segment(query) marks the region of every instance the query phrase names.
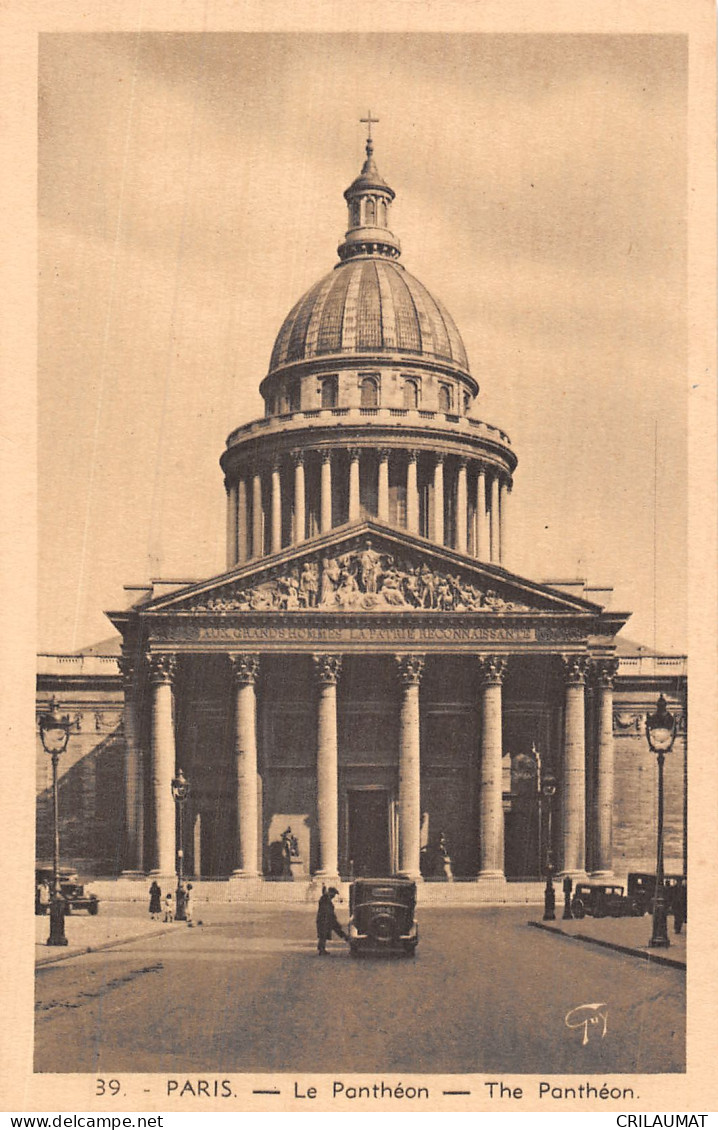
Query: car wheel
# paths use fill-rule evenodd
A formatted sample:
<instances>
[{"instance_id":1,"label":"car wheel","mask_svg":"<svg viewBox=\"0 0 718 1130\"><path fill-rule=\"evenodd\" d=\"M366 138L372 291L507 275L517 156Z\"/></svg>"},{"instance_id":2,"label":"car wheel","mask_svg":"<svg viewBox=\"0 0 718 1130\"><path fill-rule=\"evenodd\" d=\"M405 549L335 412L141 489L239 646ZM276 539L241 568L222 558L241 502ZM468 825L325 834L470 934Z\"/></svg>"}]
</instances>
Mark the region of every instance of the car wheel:
<instances>
[{"instance_id":1,"label":"car wheel","mask_svg":"<svg viewBox=\"0 0 718 1130\"><path fill-rule=\"evenodd\" d=\"M583 919L585 916L585 908L583 902L580 900L576 900L572 906L572 911L574 918L579 919Z\"/></svg>"},{"instance_id":2,"label":"car wheel","mask_svg":"<svg viewBox=\"0 0 718 1130\"><path fill-rule=\"evenodd\" d=\"M89 903L88 910L89 914L95 916L98 912L99 906L97 902Z\"/></svg>"},{"instance_id":3,"label":"car wheel","mask_svg":"<svg viewBox=\"0 0 718 1130\"><path fill-rule=\"evenodd\" d=\"M631 906L631 915L635 917L642 917L644 913L644 909L638 902L633 902Z\"/></svg>"}]
</instances>

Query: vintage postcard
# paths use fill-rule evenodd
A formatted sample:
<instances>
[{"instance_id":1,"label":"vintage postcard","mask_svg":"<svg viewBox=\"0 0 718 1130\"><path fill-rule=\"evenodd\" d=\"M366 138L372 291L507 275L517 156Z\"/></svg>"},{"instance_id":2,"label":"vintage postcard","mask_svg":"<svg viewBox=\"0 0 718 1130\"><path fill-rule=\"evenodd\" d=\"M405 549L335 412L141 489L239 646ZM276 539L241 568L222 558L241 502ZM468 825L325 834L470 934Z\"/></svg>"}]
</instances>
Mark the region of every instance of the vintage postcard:
<instances>
[{"instance_id":1,"label":"vintage postcard","mask_svg":"<svg viewBox=\"0 0 718 1130\"><path fill-rule=\"evenodd\" d=\"M706 3L639 5L276 5L209 3L22 4L3 6L6 225L4 627L6 962L2 1081L6 1112L414 1111L681 1111L688 1118L713 1109L716 964L710 893L715 866L715 484L713 12Z\"/></svg>"}]
</instances>

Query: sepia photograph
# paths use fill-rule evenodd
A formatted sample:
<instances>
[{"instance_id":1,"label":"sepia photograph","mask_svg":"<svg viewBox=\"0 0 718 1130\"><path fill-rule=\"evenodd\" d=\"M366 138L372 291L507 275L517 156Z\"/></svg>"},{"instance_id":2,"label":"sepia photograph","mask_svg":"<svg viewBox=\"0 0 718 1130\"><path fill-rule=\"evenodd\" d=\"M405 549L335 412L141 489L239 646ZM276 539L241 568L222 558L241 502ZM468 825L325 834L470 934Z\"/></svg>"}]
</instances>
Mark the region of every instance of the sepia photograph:
<instances>
[{"instance_id":1,"label":"sepia photograph","mask_svg":"<svg viewBox=\"0 0 718 1130\"><path fill-rule=\"evenodd\" d=\"M690 427L690 36L678 30L614 31L241 27L176 30L170 24L129 30L42 28L37 39L37 592L33 890L16 890L16 906L34 906L33 1078L88 1077L87 1095L154 1110L185 1098L232 1110L243 1079L257 1109L276 1110L314 1090L315 1109L482 1109L513 1098L541 1109L646 1109L640 1077L683 1080L688 1067L688 883L703 907L707 864L689 851L689 782L696 771L689 714Z\"/></svg>"}]
</instances>

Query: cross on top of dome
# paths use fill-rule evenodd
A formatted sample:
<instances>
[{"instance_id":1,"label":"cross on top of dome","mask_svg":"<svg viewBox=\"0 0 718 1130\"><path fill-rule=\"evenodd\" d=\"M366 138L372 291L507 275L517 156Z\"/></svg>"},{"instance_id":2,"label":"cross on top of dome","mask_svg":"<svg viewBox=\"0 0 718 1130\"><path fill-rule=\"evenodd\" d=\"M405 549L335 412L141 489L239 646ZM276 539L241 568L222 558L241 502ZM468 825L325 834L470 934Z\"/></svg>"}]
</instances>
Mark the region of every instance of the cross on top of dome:
<instances>
[{"instance_id":1,"label":"cross on top of dome","mask_svg":"<svg viewBox=\"0 0 718 1130\"><path fill-rule=\"evenodd\" d=\"M373 157L373 143L371 127L380 121L368 111L367 117L358 119L367 126L366 157L360 174L344 193L348 206L348 228L344 242L338 250L341 261L360 255L381 256L396 259L400 253L399 242L389 229L389 212L395 193L380 175Z\"/></svg>"}]
</instances>

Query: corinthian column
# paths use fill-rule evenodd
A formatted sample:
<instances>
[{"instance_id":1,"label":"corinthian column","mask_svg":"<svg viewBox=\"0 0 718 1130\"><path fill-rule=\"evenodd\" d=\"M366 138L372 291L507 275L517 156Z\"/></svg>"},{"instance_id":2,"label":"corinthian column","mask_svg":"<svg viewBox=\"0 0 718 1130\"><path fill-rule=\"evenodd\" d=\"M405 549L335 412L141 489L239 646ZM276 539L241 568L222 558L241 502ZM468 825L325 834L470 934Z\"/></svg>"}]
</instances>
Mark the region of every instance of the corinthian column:
<instances>
[{"instance_id":1,"label":"corinthian column","mask_svg":"<svg viewBox=\"0 0 718 1130\"><path fill-rule=\"evenodd\" d=\"M237 807L236 811L238 834L238 865L234 872L236 876L249 879L257 877L258 837L258 802L256 724L256 699L255 684L259 669L259 656L247 654L230 655L233 677L234 691L236 798Z\"/></svg>"},{"instance_id":2,"label":"corinthian column","mask_svg":"<svg viewBox=\"0 0 718 1130\"><path fill-rule=\"evenodd\" d=\"M583 878L585 871L585 684L589 660L584 656L562 656L565 678L564 745L563 776L561 784L561 799L562 873L577 879Z\"/></svg>"},{"instance_id":3,"label":"corinthian column","mask_svg":"<svg viewBox=\"0 0 718 1130\"><path fill-rule=\"evenodd\" d=\"M456 541L455 546L458 552L465 554L467 550L467 528L468 524L467 501L467 461L463 457L459 462L457 479L456 512Z\"/></svg>"},{"instance_id":4,"label":"corinthian column","mask_svg":"<svg viewBox=\"0 0 718 1130\"><path fill-rule=\"evenodd\" d=\"M314 655L315 675L318 687L317 718L317 813L319 864L316 874L326 882L338 879L338 756L336 688L341 668L341 655Z\"/></svg>"},{"instance_id":5,"label":"corinthian column","mask_svg":"<svg viewBox=\"0 0 718 1130\"><path fill-rule=\"evenodd\" d=\"M304 541L305 537L306 515L306 497L305 482L304 453L300 451L293 454L294 470L294 525L293 529L294 543L298 544Z\"/></svg>"},{"instance_id":6,"label":"corinthian column","mask_svg":"<svg viewBox=\"0 0 718 1130\"><path fill-rule=\"evenodd\" d=\"M613 877L612 842L614 781L613 698L614 679L618 668L618 662L615 658L599 661L596 665L597 693L597 783L595 801L595 823L593 841L595 846L593 878L600 879Z\"/></svg>"},{"instance_id":7,"label":"corinthian column","mask_svg":"<svg viewBox=\"0 0 718 1130\"><path fill-rule=\"evenodd\" d=\"M390 453L388 449L380 449L379 454L378 477L378 489L377 518L379 522L388 523L389 519L389 473L388 466Z\"/></svg>"},{"instance_id":8,"label":"corinthian column","mask_svg":"<svg viewBox=\"0 0 718 1130\"><path fill-rule=\"evenodd\" d=\"M490 513L489 517L490 527L490 559L491 563L500 564L500 525L499 502L499 481L498 474L494 473L491 479L490 490Z\"/></svg>"},{"instance_id":9,"label":"corinthian column","mask_svg":"<svg viewBox=\"0 0 718 1130\"><path fill-rule=\"evenodd\" d=\"M481 756L479 810L479 881L504 880L504 824L502 786L502 686L506 668L506 659L495 656L489 656L479 660L482 682L481 723Z\"/></svg>"},{"instance_id":10,"label":"corinthian column","mask_svg":"<svg viewBox=\"0 0 718 1130\"><path fill-rule=\"evenodd\" d=\"M351 448L349 451L349 485L348 518L349 522L355 522L359 520L360 514L360 453L358 448Z\"/></svg>"},{"instance_id":11,"label":"corinthian column","mask_svg":"<svg viewBox=\"0 0 718 1130\"><path fill-rule=\"evenodd\" d=\"M176 673L176 657L172 655L149 655L150 674L152 689L152 709L151 774L154 803L153 875L172 876L175 872L175 803L172 796L171 785L175 772L175 746L173 684Z\"/></svg>"},{"instance_id":12,"label":"corinthian column","mask_svg":"<svg viewBox=\"0 0 718 1130\"><path fill-rule=\"evenodd\" d=\"M424 665L424 658L416 655L397 655L396 660L401 690L399 745L399 870L416 881L421 880L420 865L421 800L420 789L420 714L419 687Z\"/></svg>"},{"instance_id":13,"label":"corinthian column","mask_svg":"<svg viewBox=\"0 0 718 1130\"><path fill-rule=\"evenodd\" d=\"M237 483L226 484L227 500L227 570L233 568L237 564L238 550L238 492Z\"/></svg>"},{"instance_id":14,"label":"corinthian column","mask_svg":"<svg viewBox=\"0 0 718 1130\"><path fill-rule=\"evenodd\" d=\"M489 532L487 526L487 481L485 468L481 466L477 475L476 524L476 547L475 554L477 559L485 561L489 560Z\"/></svg>"},{"instance_id":15,"label":"corinthian column","mask_svg":"<svg viewBox=\"0 0 718 1130\"><path fill-rule=\"evenodd\" d=\"M271 475L271 518L270 551L275 554L281 550L281 476L279 463L275 462L272 466Z\"/></svg>"},{"instance_id":16,"label":"corinthian column","mask_svg":"<svg viewBox=\"0 0 718 1130\"><path fill-rule=\"evenodd\" d=\"M419 500L417 480L417 452L412 450L408 454L406 490L406 505L407 529L410 533L419 534Z\"/></svg>"},{"instance_id":17,"label":"corinthian column","mask_svg":"<svg viewBox=\"0 0 718 1130\"><path fill-rule=\"evenodd\" d=\"M331 453L328 449L321 453L320 514L320 533L326 533L331 529L332 523L332 478Z\"/></svg>"},{"instance_id":18,"label":"corinthian column","mask_svg":"<svg viewBox=\"0 0 718 1130\"><path fill-rule=\"evenodd\" d=\"M498 561L506 568L508 557L508 509L509 487L508 482L502 480L500 484L499 499L499 556Z\"/></svg>"},{"instance_id":19,"label":"corinthian column","mask_svg":"<svg viewBox=\"0 0 718 1130\"><path fill-rule=\"evenodd\" d=\"M247 482L245 477L239 477L238 484L237 525L237 560L240 565L247 560L247 548L248 528L247 515L248 511L247 502Z\"/></svg>"},{"instance_id":20,"label":"corinthian column","mask_svg":"<svg viewBox=\"0 0 718 1130\"><path fill-rule=\"evenodd\" d=\"M444 467L442 455L437 455L434 467L433 496L433 541L439 545L444 545Z\"/></svg>"},{"instance_id":21,"label":"corinthian column","mask_svg":"<svg viewBox=\"0 0 718 1130\"><path fill-rule=\"evenodd\" d=\"M135 875L143 871L144 810L144 780L142 751L139 744L136 692L136 673L133 661L128 655L122 655L118 661L122 676L124 696L123 725L125 748L124 776L125 810L124 874Z\"/></svg>"},{"instance_id":22,"label":"corinthian column","mask_svg":"<svg viewBox=\"0 0 718 1130\"><path fill-rule=\"evenodd\" d=\"M252 500L253 504L252 539L252 558L261 557L263 554L263 533L264 529L263 518L262 487L262 480L260 472L255 472L253 479L253 491Z\"/></svg>"}]
</instances>

